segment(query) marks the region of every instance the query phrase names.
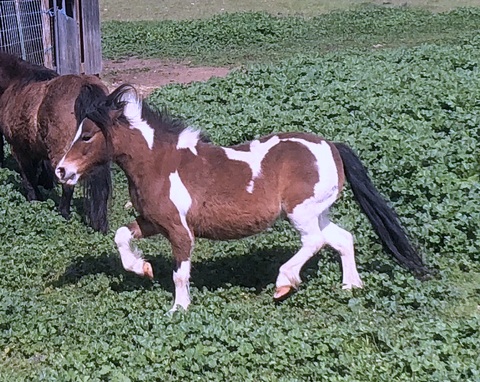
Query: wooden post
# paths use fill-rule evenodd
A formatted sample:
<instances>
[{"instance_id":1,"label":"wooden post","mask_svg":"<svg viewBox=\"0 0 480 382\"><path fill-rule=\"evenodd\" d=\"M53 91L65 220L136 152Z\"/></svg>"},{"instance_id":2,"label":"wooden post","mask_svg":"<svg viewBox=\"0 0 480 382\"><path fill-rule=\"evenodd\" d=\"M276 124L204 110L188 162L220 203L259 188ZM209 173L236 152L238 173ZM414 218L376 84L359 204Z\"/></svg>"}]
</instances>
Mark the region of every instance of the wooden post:
<instances>
[{"instance_id":1,"label":"wooden post","mask_svg":"<svg viewBox=\"0 0 480 382\"><path fill-rule=\"evenodd\" d=\"M44 65L45 67L53 69L54 65L53 64L53 49L51 35L51 29L49 7L49 0L41 0L42 25L42 34L44 57Z\"/></svg>"},{"instance_id":2,"label":"wooden post","mask_svg":"<svg viewBox=\"0 0 480 382\"><path fill-rule=\"evenodd\" d=\"M102 57L100 23L99 0L82 0L80 3L81 8L80 12L81 28L81 42L83 49L84 66L83 69L86 74L100 74L102 70Z\"/></svg>"},{"instance_id":3,"label":"wooden post","mask_svg":"<svg viewBox=\"0 0 480 382\"><path fill-rule=\"evenodd\" d=\"M56 56L57 72L60 74L77 74L81 72L80 63L81 52L80 51L79 30L76 18L76 10L74 6L72 10L73 14L72 16L68 16L65 0L62 0L62 8L55 7L56 39L55 43L56 47Z\"/></svg>"}]
</instances>

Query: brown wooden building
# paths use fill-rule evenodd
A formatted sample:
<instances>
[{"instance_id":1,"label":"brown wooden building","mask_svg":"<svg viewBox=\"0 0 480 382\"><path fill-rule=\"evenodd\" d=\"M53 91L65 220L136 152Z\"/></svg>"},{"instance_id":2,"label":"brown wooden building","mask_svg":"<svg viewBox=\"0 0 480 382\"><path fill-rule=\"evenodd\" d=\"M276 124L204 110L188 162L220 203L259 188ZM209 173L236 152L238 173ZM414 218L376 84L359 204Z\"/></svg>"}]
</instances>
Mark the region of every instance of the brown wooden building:
<instances>
[{"instance_id":1,"label":"brown wooden building","mask_svg":"<svg viewBox=\"0 0 480 382\"><path fill-rule=\"evenodd\" d=\"M99 5L98 0L0 0L0 50L15 54L31 62L44 65L55 70L61 74L81 73L92 74L99 74L102 69L102 62Z\"/></svg>"}]
</instances>

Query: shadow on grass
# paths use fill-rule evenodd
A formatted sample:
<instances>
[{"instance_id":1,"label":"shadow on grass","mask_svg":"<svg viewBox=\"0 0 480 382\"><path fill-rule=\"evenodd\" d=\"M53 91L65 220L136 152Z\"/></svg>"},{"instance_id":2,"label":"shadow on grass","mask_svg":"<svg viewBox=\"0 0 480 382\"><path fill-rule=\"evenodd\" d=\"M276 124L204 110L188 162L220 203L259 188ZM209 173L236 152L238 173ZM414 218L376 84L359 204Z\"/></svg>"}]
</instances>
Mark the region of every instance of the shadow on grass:
<instances>
[{"instance_id":1,"label":"shadow on grass","mask_svg":"<svg viewBox=\"0 0 480 382\"><path fill-rule=\"evenodd\" d=\"M246 255L207 259L192 263L191 284L200 289L205 288L209 290L213 290L235 286L253 288L258 295L269 285L275 282L280 266L295 254L291 250L279 247L263 251L256 251ZM152 264L155 276L153 281L138 276L123 269L118 254L104 254L100 256L86 256L78 259L70 265L59 279L50 284L55 287L78 283L84 276L99 274L104 274L111 278L110 288L115 291L120 292L141 289L150 289L156 284L168 291L173 292L172 274L173 270L173 262L162 257L146 258ZM321 254L313 257L304 267L302 273L316 273L318 269L318 260Z\"/></svg>"}]
</instances>

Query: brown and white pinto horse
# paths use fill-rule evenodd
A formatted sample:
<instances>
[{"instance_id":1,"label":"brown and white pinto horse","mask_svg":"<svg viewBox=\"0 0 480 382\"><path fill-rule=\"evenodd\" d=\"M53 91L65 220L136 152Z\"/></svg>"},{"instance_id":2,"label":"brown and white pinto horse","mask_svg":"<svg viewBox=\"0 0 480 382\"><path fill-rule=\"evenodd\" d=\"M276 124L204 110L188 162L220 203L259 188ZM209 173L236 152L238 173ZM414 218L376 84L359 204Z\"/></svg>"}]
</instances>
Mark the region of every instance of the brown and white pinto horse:
<instances>
[{"instance_id":1,"label":"brown and white pinto horse","mask_svg":"<svg viewBox=\"0 0 480 382\"><path fill-rule=\"evenodd\" d=\"M204 139L200 132L153 110L138 99L133 89L127 85L119 88L113 93L109 120L107 111L89 114L81 125L68 151L56 168L56 174L62 183L74 185L82 175L98 164L113 160L122 168L128 179L131 200L139 215L136 220L117 230L115 238L124 268L139 275L153 277L152 268L131 245L131 240L161 233L170 241L176 265L173 275L175 290L174 312L179 306L185 309L190 305L189 284L192 251L197 237L221 240L241 238L261 232L274 223L277 218L285 215L301 235L302 247L291 259L281 266L276 283L275 299L281 299L300 284L300 270L305 263L326 244L340 252L343 271L343 288L362 287L362 282L356 268L352 235L329 220L327 211L340 195L346 177L351 184L354 194L385 246L399 262L420 276L428 272L421 259L410 244L393 211L375 189L360 161L351 149L344 144L330 142L311 134L297 132L273 134L251 142L231 147L218 147Z\"/></svg>"},{"instance_id":2,"label":"brown and white pinto horse","mask_svg":"<svg viewBox=\"0 0 480 382\"><path fill-rule=\"evenodd\" d=\"M0 52L0 164L3 164L3 135L11 147L12 155L18 163L27 200L37 200L42 198L38 186L40 184L47 188L53 188L55 178L54 169L67 150L77 131L78 126L88 113L98 105L105 102L108 92L104 84L95 76L74 75L58 76L56 72L41 66L31 64L13 55ZM108 209L108 199L111 191L111 178L110 165L106 162L84 177L84 208L87 222L96 230L106 232L108 227L107 213ZM74 187L62 184L62 195L59 208L61 215L68 218Z\"/></svg>"}]
</instances>

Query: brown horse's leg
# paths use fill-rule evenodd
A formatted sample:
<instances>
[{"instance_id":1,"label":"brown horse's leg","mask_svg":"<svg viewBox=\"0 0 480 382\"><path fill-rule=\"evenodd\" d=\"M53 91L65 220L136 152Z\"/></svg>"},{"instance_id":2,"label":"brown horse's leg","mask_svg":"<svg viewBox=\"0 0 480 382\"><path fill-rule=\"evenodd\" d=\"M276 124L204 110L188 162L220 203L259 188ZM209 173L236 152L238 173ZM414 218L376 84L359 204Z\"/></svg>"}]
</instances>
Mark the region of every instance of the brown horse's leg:
<instances>
[{"instance_id":1,"label":"brown horse's leg","mask_svg":"<svg viewBox=\"0 0 480 382\"><path fill-rule=\"evenodd\" d=\"M52 167L50 161L44 160L40 162L40 168L38 178L38 184L48 190L50 190L54 188L54 177L55 177L53 168Z\"/></svg>"},{"instance_id":2,"label":"brown horse's leg","mask_svg":"<svg viewBox=\"0 0 480 382\"><path fill-rule=\"evenodd\" d=\"M59 211L62 216L66 219L70 219L70 213L71 203L74 191L74 187L64 184L62 184L62 193L59 205Z\"/></svg>"},{"instance_id":3,"label":"brown horse's leg","mask_svg":"<svg viewBox=\"0 0 480 382\"><path fill-rule=\"evenodd\" d=\"M41 194L38 188L37 181L37 176L38 162L31 159L26 156L19 155L12 147L12 154L18 163L22 180L22 185L26 193L26 197L28 201L41 200L42 198Z\"/></svg>"},{"instance_id":4,"label":"brown horse's leg","mask_svg":"<svg viewBox=\"0 0 480 382\"><path fill-rule=\"evenodd\" d=\"M115 239L121 258L124 269L145 277L153 278L153 270L150 263L146 262L143 258L141 252L136 248L131 246L131 241L133 238L138 239L151 236L160 232L155 226L141 217L138 217L137 219L126 226L120 227L116 232Z\"/></svg>"},{"instance_id":5,"label":"brown horse's leg","mask_svg":"<svg viewBox=\"0 0 480 382\"><path fill-rule=\"evenodd\" d=\"M4 164L4 137L2 133L0 131L0 168L3 168Z\"/></svg>"}]
</instances>

